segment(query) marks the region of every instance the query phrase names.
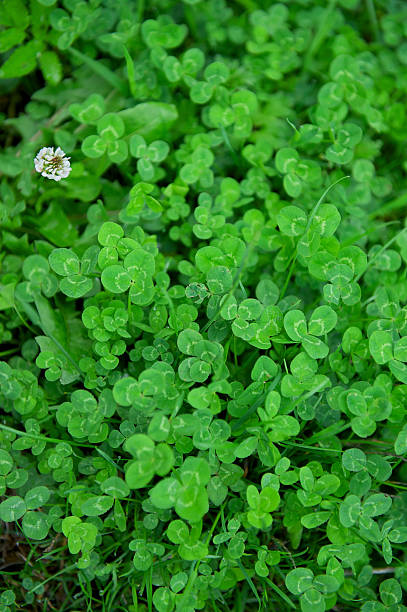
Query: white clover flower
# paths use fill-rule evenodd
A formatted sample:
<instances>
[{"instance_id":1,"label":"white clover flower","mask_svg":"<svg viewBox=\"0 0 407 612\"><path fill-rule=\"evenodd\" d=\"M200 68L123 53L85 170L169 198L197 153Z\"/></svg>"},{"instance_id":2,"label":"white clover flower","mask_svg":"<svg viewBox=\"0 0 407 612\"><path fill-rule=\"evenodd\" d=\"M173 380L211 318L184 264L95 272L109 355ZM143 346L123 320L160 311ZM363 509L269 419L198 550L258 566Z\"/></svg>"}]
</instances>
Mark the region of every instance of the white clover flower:
<instances>
[{"instance_id":1,"label":"white clover flower","mask_svg":"<svg viewBox=\"0 0 407 612\"><path fill-rule=\"evenodd\" d=\"M67 177L72 169L69 161L71 157L65 157L65 154L59 146L54 153L54 147L43 147L38 153L34 160L35 170L40 173L45 177L57 181Z\"/></svg>"}]
</instances>

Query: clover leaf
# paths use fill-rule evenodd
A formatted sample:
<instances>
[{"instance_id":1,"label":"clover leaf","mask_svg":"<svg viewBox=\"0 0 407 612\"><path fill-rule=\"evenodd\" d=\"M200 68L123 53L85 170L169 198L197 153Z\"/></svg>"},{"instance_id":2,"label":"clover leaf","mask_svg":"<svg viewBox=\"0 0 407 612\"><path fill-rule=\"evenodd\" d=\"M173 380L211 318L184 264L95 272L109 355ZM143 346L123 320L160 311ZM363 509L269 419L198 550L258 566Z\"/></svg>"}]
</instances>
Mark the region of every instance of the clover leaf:
<instances>
[{"instance_id":1,"label":"clover leaf","mask_svg":"<svg viewBox=\"0 0 407 612\"><path fill-rule=\"evenodd\" d=\"M173 478L166 478L160 481L150 492L152 504L158 508L169 508L173 507L182 520L184 519L192 523L199 521L208 510L208 495L205 486L208 482L210 478L210 473L208 463L203 459L192 457L188 457L179 471L180 480Z\"/></svg>"},{"instance_id":2,"label":"clover leaf","mask_svg":"<svg viewBox=\"0 0 407 612\"><path fill-rule=\"evenodd\" d=\"M309 356L315 359L320 359L327 356L330 348L318 337L326 334L335 327L337 320L337 314L328 306L319 306L312 314L307 324L305 317L302 311L294 309L289 311L284 318L284 327L289 338L296 342L301 342L302 346Z\"/></svg>"},{"instance_id":3,"label":"clover leaf","mask_svg":"<svg viewBox=\"0 0 407 612\"><path fill-rule=\"evenodd\" d=\"M394 341L392 333L387 331L382 331L376 330L371 335L369 339L369 350L374 360L379 364L389 364L390 370L396 378L398 380L405 383L407 380L407 367L404 362L407 362L407 341L405 337L399 339Z\"/></svg>"},{"instance_id":4,"label":"clover leaf","mask_svg":"<svg viewBox=\"0 0 407 612\"><path fill-rule=\"evenodd\" d=\"M313 571L307 568L297 568L290 571L286 577L286 585L288 590L295 595L299 597L302 612L311 612L311 610L316 610L319 612L323 612L327 609L324 596L328 595L337 591L340 585L336 579L332 576L322 574L315 577Z\"/></svg>"},{"instance_id":5,"label":"clover leaf","mask_svg":"<svg viewBox=\"0 0 407 612\"><path fill-rule=\"evenodd\" d=\"M149 181L153 179L155 172L155 164L161 163L167 156L169 152L169 144L162 140L156 140L147 145L145 139L141 136L136 134L131 137L129 145L130 149L130 154L138 159L137 164L137 169L143 181Z\"/></svg>"},{"instance_id":6,"label":"clover leaf","mask_svg":"<svg viewBox=\"0 0 407 612\"><path fill-rule=\"evenodd\" d=\"M126 160L128 156L128 146L126 141L121 139L125 132L125 125L123 120L118 114L112 113L107 113L98 120L96 126L98 135L91 135L86 137L83 141L82 146L82 150L85 156L94 159L102 156L106 151L111 162L118 164Z\"/></svg>"},{"instance_id":7,"label":"clover leaf","mask_svg":"<svg viewBox=\"0 0 407 612\"><path fill-rule=\"evenodd\" d=\"M143 434L135 434L127 439L124 446L125 450L134 457L134 461L130 462L126 470L126 482L131 489L136 489L145 487L153 477L156 474L163 476L172 468L174 461L173 453L170 447L163 443L155 445L153 440L149 437Z\"/></svg>"},{"instance_id":8,"label":"clover leaf","mask_svg":"<svg viewBox=\"0 0 407 612\"><path fill-rule=\"evenodd\" d=\"M74 252L69 249L63 248L53 250L49 257L49 264L53 271L64 278L60 280L59 286L62 292L69 297L74 298L82 297L92 289L93 283L91 279L85 275L81 273L81 264L79 258Z\"/></svg>"},{"instance_id":9,"label":"clover leaf","mask_svg":"<svg viewBox=\"0 0 407 612\"><path fill-rule=\"evenodd\" d=\"M299 154L295 149L288 147L283 147L277 153L275 159L276 168L283 176L283 182L284 188L288 195L295 198L301 195L305 184L309 183L314 184L319 184L321 179L320 168L314 161L308 160L301 160Z\"/></svg>"},{"instance_id":10,"label":"clover leaf","mask_svg":"<svg viewBox=\"0 0 407 612\"><path fill-rule=\"evenodd\" d=\"M104 99L100 94L94 93L89 96L83 103L74 103L70 105L69 110L74 119L76 119L79 123L88 124L94 124L100 119L105 112L105 103Z\"/></svg>"},{"instance_id":11,"label":"clover leaf","mask_svg":"<svg viewBox=\"0 0 407 612\"><path fill-rule=\"evenodd\" d=\"M266 529L270 527L273 520L271 514L278 506L280 502L280 497L277 491L271 487L265 487L259 492L255 486L251 485L247 488L247 499L250 509L247 515L248 523L259 529Z\"/></svg>"}]
</instances>

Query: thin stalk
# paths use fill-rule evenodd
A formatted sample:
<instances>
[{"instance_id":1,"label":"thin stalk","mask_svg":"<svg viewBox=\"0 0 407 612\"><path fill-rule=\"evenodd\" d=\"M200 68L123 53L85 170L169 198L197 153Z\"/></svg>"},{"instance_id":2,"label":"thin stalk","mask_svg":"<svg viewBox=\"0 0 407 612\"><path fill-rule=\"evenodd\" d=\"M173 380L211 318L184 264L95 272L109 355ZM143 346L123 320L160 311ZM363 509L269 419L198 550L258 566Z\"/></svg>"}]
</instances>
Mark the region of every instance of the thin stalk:
<instances>
[{"instance_id":1,"label":"thin stalk","mask_svg":"<svg viewBox=\"0 0 407 612\"><path fill-rule=\"evenodd\" d=\"M254 584L240 560L241 559L237 559L237 563L240 568L254 595L258 603L259 607L259 612L262 608L262 603L256 588Z\"/></svg>"},{"instance_id":2,"label":"thin stalk","mask_svg":"<svg viewBox=\"0 0 407 612\"><path fill-rule=\"evenodd\" d=\"M182 599L179 603L181 609L184 602L188 597L190 592L197 577L199 567L201 560L192 562L189 578L183 594ZM212 525L205 543L207 547L211 539L214 531L218 522L221 517L225 505L225 501L221 507Z\"/></svg>"},{"instance_id":3,"label":"thin stalk","mask_svg":"<svg viewBox=\"0 0 407 612\"><path fill-rule=\"evenodd\" d=\"M359 274L355 279L355 282L358 282L362 276L382 253L397 240L397 238L407 230L407 226L404 229L399 232L382 247L369 261L364 271Z\"/></svg>"},{"instance_id":4,"label":"thin stalk","mask_svg":"<svg viewBox=\"0 0 407 612\"><path fill-rule=\"evenodd\" d=\"M245 262L249 254L253 248L253 244L251 244L246 246L246 249L239 267L235 275L232 286L228 293L224 296L227 298L222 301L226 302L229 297L234 294L234 292L238 285L241 273L243 272ZM203 328L201 332L206 332L210 326L217 318L223 306L220 306L213 317L209 320Z\"/></svg>"},{"instance_id":5,"label":"thin stalk","mask_svg":"<svg viewBox=\"0 0 407 612\"><path fill-rule=\"evenodd\" d=\"M133 98L137 99L138 97L136 81L135 76L135 72L134 63L132 58L126 46L123 44L123 51L126 63L126 65L129 87Z\"/></svg>"},{"instance_id":6,"label":"thin stalk","mask_svg":"<svg viewBox=\"0 0 407 612\"><path fill-rule=\"evenodd\" d=\"M331 15L334 11L338 0L330 0L328 5L323 16L322 17L317 30L310 46L305 56L303 67L303 73L305 73L309 68L310 63L328 35L330 30L332 26L330 19Z\"/></svg>"},{"instance_id":7,"label":"thin stalk","mask_svg":"<svg viewBox=\"0 0 407 612\"><path fill-rule=\"evenodd\" d=\"M365 0L366 6L367 11L372 28L375 40L379 42L380 36L378 22L374 5L374 0Z\"/></svg>"},{"instance_id":8,"label":"thin stalk","mask_svg":"<svg viewBox=\"0 0 407 612\"><path fill-rule=\"evenodd\" d=\"M342 177L327 187L314 207L310 214L306 228L304 234L308 231L315 216L320 206L324 199L331 189L335 186L340 182L351 177L348 175ZM286 291L293 272L298 253L297 246L290 260L291 264L285 281L280 295L280 301L284 296Z\"/></svg>"},{"instance_id":9,"label":"thin stalk","mask_svg":"<svg viewBox=\"0 0 407 612\"><path fill-rule=\"evenodd\" d=\"M405 208L407 205L407 192L403 192L400 196L387 203L369 215L369 219L374 219L379 216L387 214L397 210Z\"/></svg>"},{"instance_id":10,"label":"thin stalk","mask_svg":"<svg viewBox=\"0 0 407 612\"><path fill-rule=\"evenodd\" d=\"M113 465L120 471L123 472L123 469L117 464L113 461L114 460L98 447L91 444L74 442L75 441L70 440L53 438L38 434L23 432L14 428L1 424L0 425L0 430L4 430L22 437L25 436L32 438L36 440L40 440L51 443L56 444L64 442L72 446L81 447L92 448L106 460Z\"/></svg>"}]
</instances>

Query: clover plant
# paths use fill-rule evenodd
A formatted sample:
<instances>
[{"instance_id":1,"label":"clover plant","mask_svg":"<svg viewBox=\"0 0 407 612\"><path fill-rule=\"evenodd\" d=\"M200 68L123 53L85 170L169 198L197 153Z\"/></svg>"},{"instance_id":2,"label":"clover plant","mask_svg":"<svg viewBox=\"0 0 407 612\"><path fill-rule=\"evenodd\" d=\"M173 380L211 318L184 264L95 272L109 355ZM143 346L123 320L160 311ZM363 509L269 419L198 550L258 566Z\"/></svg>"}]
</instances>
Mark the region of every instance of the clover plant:
<instances>
[{"instance_id":1,"label":"clover plant","mask_svg":"<svg viewBox=\"0 0 407 612\"><path fill-rule=\"evenodd\" d=\"M407 571L407 271L406 178L407 6L403 0L150 0L8 0L0 4L0 396L0 611L256 612L406 611Z\"/></svg>"}]
</instances>

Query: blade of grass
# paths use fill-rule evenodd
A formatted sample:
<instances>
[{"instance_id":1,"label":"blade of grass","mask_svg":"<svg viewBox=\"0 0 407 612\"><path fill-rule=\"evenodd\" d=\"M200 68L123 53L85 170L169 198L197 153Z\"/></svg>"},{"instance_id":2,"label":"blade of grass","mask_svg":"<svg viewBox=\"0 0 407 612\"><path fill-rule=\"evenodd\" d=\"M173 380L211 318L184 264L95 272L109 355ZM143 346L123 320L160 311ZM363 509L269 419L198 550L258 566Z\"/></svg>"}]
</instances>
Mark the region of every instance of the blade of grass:
<instances>
[{"instance_id":1,"label":"blade of grass","mask_svg":"<svg viewBox=\"0 0 407 612\"><path fill-rule=\"evenodd\" d=\"M369 18L374 36L375 40L378 41L380 37L378 22L374 5L374 0L366 0L366 7Z\"/></svg>"},{"instance_id":2,"label":"blade of grass","mask_svg":"<svg viewBox=\"0 0 407 612\"><path fill-rule=\"evenodd\" d=\"M99 61L94 59L90 58L81 52L71 47L68 48L68 52L75 57L80 60L90 68L94 72L106 81L121 93L126 96L128 93L126 84L111 70Z\"/></svg>"},{"instance_id":3,"label":"blade of grass","mask_svg":"<svg viewBox=\"0 0 407 612\"><path fill-rule=\"evenodd\" d=\"M268 578L266 576L265 580L268 585L289 605L292 609L297 609L297 607L291 599L276 585Z\"/></svg>"},{"instance_id":4,"label":"blade of grass","mask_svg":"<svg viewBox=\"0 0 407 612\"><path fill-rule=\"evenodd\" d=\"M310 227L313 219L321 204L330 190L340 182L351 177L348 175L342 177L327 187L316 204L312 210L304 233L306 233ZM286 291L293 272L297 257L297 249L296 247L290 261L290 265L288 273L280 295L280 301L284 296Z\"/></svg>"},{"instance_id":5,"label":"blade of grass","mask_svg":"<svg viewBox=\"0 0 407 612\"><path fill-rule=\"evenodd\" d=\"M336 7L337 0L330 0L321 19L317 30L312 38L312 42L307 51L303 64L303 72L305 72L309 69L311 61L320 48L333 26L331 18Z\"/></svg>"},{"instance_id":6,"label":"blade of grass","mask_svg":"<svg viewBox=\"0 0 407 612\"><path fill-rule=\"evenodd\" d=\"M259 606L260 611L262 607L262 603L260 597L254 584L252 580L248 574L247 574L246 570L240 560L241 559L237 559L237 563L242 572L254 595L257 601Z\"/></svg>"},{"instance_id":7,"label":"blade of grass","mask_svg":"<svg viewBox=\"0 0 407 612\"><path fill-rule=\"evenodd\" d=\"M401 193L401 195L387 203L369 215L369 219L374 219L379 216L387 214L397 210L402 209L407 205L407 192Z\"/></svg>"},{"instance_id":8,"label":"blade of grass","mask_svg":"<svg viewBox=\"0 0 407 612\"><path fill-rule=\"evenodd\" d=\"M126 62L127 73L129 86L131 93L136 100L138 98L135 74L134 63L126 46L123 44L123 51Z\"/></svg>"},{"instance_id":9,"label":"blade of grass","mask_svg":"<svg viewBox=\"0 0 407 612\"><path fill-rule=\"evenodd\" d=\"M355 282L358 282L363 275L371 266L380 255L384 252L385 252L388 247L396 241L398 237L404 233L406 230L407 232L407 227L404 228L399 232L382 247L368 262L366 267L364 271L359 274L355 279Z\"/></svg>"}]
</instances>

